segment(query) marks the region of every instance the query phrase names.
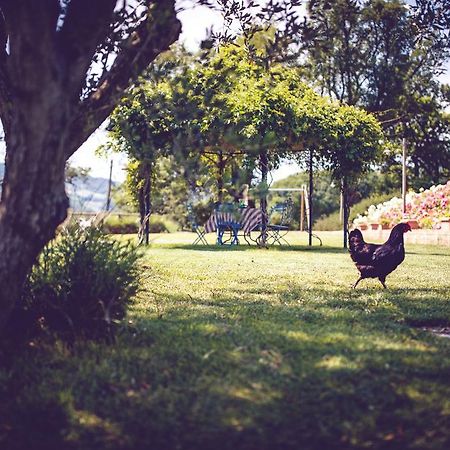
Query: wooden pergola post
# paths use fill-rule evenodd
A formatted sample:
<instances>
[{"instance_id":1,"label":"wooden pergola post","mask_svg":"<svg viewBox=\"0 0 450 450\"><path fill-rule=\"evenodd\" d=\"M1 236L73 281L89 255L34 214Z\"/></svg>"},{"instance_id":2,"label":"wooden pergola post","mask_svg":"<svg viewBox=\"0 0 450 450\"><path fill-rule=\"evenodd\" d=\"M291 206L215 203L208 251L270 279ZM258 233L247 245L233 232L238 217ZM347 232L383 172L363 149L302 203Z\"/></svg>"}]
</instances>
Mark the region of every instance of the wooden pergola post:
<instances>
[{"instance_id":1,"label":"wooden pergola post","mask_svg":"<svg viewBox=\"0 0 450 450\"><path fill-rule=\"evenodd\" d=\"M308 195L309 199L308 204L309 202L309 209L308 213L309 217L308 223L309 221L308 232L308 245L312 247L312 234L313 212L313 207L312 209L313 203L312 199L313 193L313 150L314 149L310 148L309 153L309 190Z\"/></svg>"},{"instance_id":2,"label":"wooden pergola post","mask_svg":"<svg viewBox=\"0 0 450 450\"><path fill-rule=\"evenodd\" d=\"M343 214L343 247L345 250L348 246L348 227L349 213L347 193L347 183L345 179L345 177L343 177L341 183L342 206Z\"/></svg>"},{"instance_id":3,"label":"wooden pergola post","mask_svg":"<svg viewBox=\"0 0 450 450\"><path fill-rule=\"evenodd\" d=\"M300 231L304 231L304 227L305 209L305 191L302 187L302 189L300 192L300 220L299 229Z\"/></svg>"},{"instance_id":4,"label":"wooden pergola post","mask_svg":"<svg viewBox=\"0 0 450 450\"><path fill-rule=\"evenodd\" d=\"M407 152L407 148L406 139L407 138L403 137L402 142L402 204L403 202L402 208L403 216L406 216L407 212L406 201L407 179L407 169L406 164Z\"/></svg>"}]
</instances>

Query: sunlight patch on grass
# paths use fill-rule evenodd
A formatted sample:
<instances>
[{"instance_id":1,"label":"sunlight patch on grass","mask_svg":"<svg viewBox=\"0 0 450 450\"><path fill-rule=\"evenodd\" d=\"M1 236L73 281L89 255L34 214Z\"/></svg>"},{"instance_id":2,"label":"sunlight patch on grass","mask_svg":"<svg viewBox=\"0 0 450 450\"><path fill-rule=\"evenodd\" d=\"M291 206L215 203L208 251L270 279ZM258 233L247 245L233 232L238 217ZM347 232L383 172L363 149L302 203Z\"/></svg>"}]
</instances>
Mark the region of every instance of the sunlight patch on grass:
<instances>
[{"instance_id":1,"label":"sunlight patch on grass","mask_svg":"<svg viewBox=\"0 0 450 450\"><path fill-rule=\"evenodd\" d=\"M78 410L74 412L75 419L76 418L79 424L84 427L93 428L102 428L103 430L113 434L118 434L119 430L116 424L114 424L107 420L102 419L97 415L89 411L83 410Z\"/></svg>"},{"instance_id":2,"label":"sunlight patch on grass","mask_svg":"<svg viewBox=\"0 0 450 450\"><path fill-rule=\"evenodd\" d=\"M349 370L355 370L359 368L359 365L354 361L352 361L347 358L343 356L331 356L327 355L320 360L315 366L319 368L324 368L330 370L340 370L344 369Z\"/></svg>"},{"instance_id":3,"label":"sunlight patch on grass","mask_svg":"<svg viewBox=\"0 0 450 450\"><path fill-rule=\"evenodd\" d=\"M252 403L260 405L268 404L273 401L281 398L281 393L274 390L270 390L266 388L263 388L261 384L255 383L250 386L246 387L242 386L232 386L227 389L226 392L230 397L242 400L245 400Z\"/></svg>"},{"instance_id":4,"label":"sunlight patch on grass","mask_svg":"<svg viewBox=\"0 0 450 450\"><path fill-rule=\"evenodd\" d=\"M332 333L326 332L321 339L321 342L325 344L345 344L349 342L349 338L350 336L341 332L334 332Z\"/></svg>"},{"instance_id":5,"label":"sunlight patch on grass","mask_svg":"<svg viewBox=\"0 0 450 450\"><path fill-rule=\"evenodd\" d=\"M226 411L225 416L223 422L224 425L233 429L241 433L245 428L250 428L254 425L254 421L252 420L250 416L240 417L237 416L237 412L233 411Z\"/></svg>"},{"instance_id":6,"label":"sunlight patch on grass","mask_svg":"<svg viewBox=\"0 0 450 450\"><path fill-rule=\"evenodd\" d=\"M237 347L227 352L226 356L229 361L234 363L239 364L243 363L249 357L243 352L244 348L242 347Z\"/></svg>"},{"instance_id":7,"label":"sunlight patch on grass","mask_svg":"<svg viewBox=\"0 0 450 450\"><path fill-rule=\"evenodd\" d=\"M207 335L212 335L216 336L226 332L226 327L221 327L217 324L209 323L202 323L197 325L197 329L201 332Z\"/></svg>"},{"instance_id":8,"label":"sunlight patch on grass","mask_svg":"<svg viewBox=\"0 0 450 450\"><path fill-rule=\"evenodd\" d=\"M407 349L422 352L429 352L433 353L437 351L437 348L430 346L423 342L410 340L406 341L403 340L399 341L390 340L383 338L373 338L371 342L375 348L379 349L390 350L394 350L403 351Z\"/></svg>"},{"instance_id":9,"label":"sunlight patch on grass","mask_svg":"<svg viewBox=\"0 0 450 450\"><path fill-rule=\"evenodd\" d=\"M121 447L127 443L122 429L118 424L106 419L101 418L95 413L85 410L75 410L73 413L73 418L76 424L75 429L69 433L66 439L68 443L76 444L78 440L87 438L92 442L101 442L109 448Z\"/></svg>"},{"instance_id":10,"label":"sunlight patch on grass","mask_svg":"<svg viewBox=\"0 0 450 450\"><path fill-rule=\"evenodd\" d=\"M296 341L304 342L308 341L312 341L314 339L310 335L305 332L299 330L293 331L294 330L290 330L283 333L288 338L292 339Z\"/></svg>"}]
</instances>

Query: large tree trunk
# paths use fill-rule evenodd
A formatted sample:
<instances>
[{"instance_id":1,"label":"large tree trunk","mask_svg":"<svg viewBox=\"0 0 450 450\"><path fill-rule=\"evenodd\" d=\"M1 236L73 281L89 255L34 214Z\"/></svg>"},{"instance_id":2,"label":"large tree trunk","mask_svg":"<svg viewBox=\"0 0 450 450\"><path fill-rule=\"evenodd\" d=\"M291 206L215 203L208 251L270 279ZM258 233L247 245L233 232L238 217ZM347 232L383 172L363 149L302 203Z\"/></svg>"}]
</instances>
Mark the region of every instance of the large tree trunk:
<instances>
[{"instance_id":1,"label":"large tree trunk","mask_svg":"<svg viewBox=\"0 0 450 450\"><path fill-rule=\"evenodd\" d=\"M46 47L36 47L32 55L24 56L25 61L21 72L18 60L13 58L13 49L11 53L9 84L12 97L11 108L5 111L2 117L5 133L6 150L5 171L0 208L0 330L2 329L16 301L19 297L26 277L41 250L50 239L54 237L56 228L67 217L68 199L65 192L64 178L67 155L65 151L67 134L66 124L70 122L74 105L69 100L69 93L64 91L61 81L63 74L57 60L46 52ZM41 21L37 27L30 29L14 42L17 48L25 55L27 47L37 38L36 32L52 17L43 13L35 19ZM44 42L50 38L44 33L41 38ZM27 17L26 12L21 9L21 14ZM38 67L40 72L33 73Z\"/></svg>"},{"instance_id":2,"label":"large tree trunk","mask_svg":"<svg viewBox=\"0 0 450 450\"><path fill-rule=\"evenodd\" d=\"M20 296L25 279L37 256L46 243L54 237L57 226L67 217L68 199L65 192L64 177L65 156L57 149L61 144L58 140L58 131L47 133L43 130L30 133L20 120L12 128L11 140L8 144L8 153L0 207L0 331L11 311L15 302ZM47 137L38 134L46 134Z\"/></svg>"}]
</instances>

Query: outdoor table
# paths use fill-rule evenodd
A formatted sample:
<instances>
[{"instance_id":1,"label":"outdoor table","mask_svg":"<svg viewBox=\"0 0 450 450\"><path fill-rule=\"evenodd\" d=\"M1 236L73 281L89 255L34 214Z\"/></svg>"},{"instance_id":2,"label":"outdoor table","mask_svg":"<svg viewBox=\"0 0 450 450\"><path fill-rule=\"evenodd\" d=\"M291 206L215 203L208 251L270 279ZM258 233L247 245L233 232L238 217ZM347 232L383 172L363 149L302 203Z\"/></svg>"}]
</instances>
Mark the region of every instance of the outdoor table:
<instances>
[{"instance_id":1,"label":"outdoor table","mask_svg":"<svg viewBox=\"0 0 450 450\"><path fill-rule=\"evenodd\" d=\"M234 211L221 211L215 210L205 224L205 232L208 233L217 231L217 244L222 245L226 242L223 241L223 236L226 231L230 231L231 235L231 245L239 245L238 234L242 229L244 238L248 244L250 244L247 238L252 230L254 230L262 221L262 213L260 209L247 207L245 208L237 209Z\"/></svg>"}]
</instances>

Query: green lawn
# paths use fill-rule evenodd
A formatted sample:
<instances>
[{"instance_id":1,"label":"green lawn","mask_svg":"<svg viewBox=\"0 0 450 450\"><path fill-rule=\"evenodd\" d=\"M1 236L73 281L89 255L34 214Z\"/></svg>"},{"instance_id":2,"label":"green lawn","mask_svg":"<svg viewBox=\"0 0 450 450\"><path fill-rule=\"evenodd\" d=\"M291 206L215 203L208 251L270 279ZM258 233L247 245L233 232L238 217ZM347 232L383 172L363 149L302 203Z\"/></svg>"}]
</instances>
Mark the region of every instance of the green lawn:
<instances>
[{"instance_id":1,"label":"green lawn","mask_svg":"<svg viewBox=\"0 0 450 450\"><path fill-rule=\"evenodd\" d=\"M130 310L128 326L121 332L115 345L83 344L69 350L65 346L34 343L0 369L0 448L91 449L324 449L450 449L450 339L437 337L421 329L419 325L450 325L450 249L430 246L408 246L405 262L387 279L388 290L383 290L377 280L363 280L355 291L350 289L358 274L348 254L339 247L338 234L323 233L325 247L292 246L267 250L247 247L223 248L185 245L193 240L191 233L151 237L153 244L146 252L142 263L147 289ZM305 235L291 233L291 243L306 243Z\"/></svg>"}]
</instances>

